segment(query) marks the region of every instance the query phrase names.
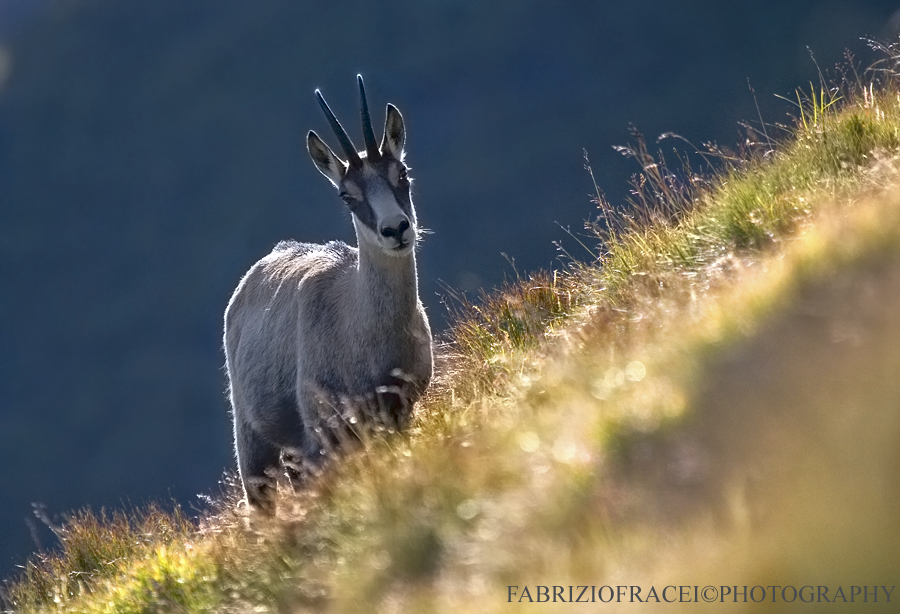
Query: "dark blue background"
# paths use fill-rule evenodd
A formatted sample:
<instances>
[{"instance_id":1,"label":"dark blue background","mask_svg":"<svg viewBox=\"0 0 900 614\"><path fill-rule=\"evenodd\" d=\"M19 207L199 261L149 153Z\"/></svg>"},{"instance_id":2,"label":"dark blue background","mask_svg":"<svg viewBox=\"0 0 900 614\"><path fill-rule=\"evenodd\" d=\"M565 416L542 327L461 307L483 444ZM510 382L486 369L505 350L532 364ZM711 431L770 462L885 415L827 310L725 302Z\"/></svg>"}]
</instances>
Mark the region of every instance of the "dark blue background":
<instances>
[{"instance_id":1,"label":"dark blue background","mask_svg":"<svg viewBox=\"0 0 900 614\"><path fill-rule=\"evenodd\" d=\"M421 292L438 331L445 326L440 283L470 291L495 285L513 272L502 253L514 259L519 272L558 265L556 239L576 257L590 258L556 223L578 230L595 212L581 150L589 151L596 177L614 205L624 206L633 165L610 147L627 142L630 121L651 138L671 130L698 144L712 140L731 147L741 138L738 121L759 119L746 80L752 81L766 122L786 122L790 105L776 98L820 79L806 47L810 46L823 70L831 69L848 47L870 61L860 36L892 37L894 2L784 0L734 3L715 1L609 3L581 0L478 3L459 0L365 2L69 0L64 2L9 0L0 6L0 505L0 576L35 548L25 521L37 501L55 515L81 506L108 507L173 497L190 506L233 466L220 337L222 311L241 274L280 239L353 241L351 224L334 191L308 160L303 139L310 127L335 143L312 95L319 86L359 143L354 75L364 73L377 123L387 102L396 103L407 118L408 149L420 222L432 231L420 249Z\"/></svg>"}]
</instances>

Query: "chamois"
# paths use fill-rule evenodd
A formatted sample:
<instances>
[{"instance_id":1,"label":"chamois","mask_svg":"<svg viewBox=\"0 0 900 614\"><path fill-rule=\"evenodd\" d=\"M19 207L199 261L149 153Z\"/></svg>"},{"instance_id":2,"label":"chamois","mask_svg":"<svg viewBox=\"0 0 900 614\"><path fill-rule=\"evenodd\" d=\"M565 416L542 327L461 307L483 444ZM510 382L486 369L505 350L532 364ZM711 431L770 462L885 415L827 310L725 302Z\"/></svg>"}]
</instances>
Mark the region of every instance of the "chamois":
<instances>
[{"instance_id":1,"label":"chamois","mask_svg":"<svg viewBox=\"0 0 900 614\"><path fill-rule=\"evenodd\" d=\"M403 428L409 422L413 403L424 394L433 372L432 338L428 321L418 294L415 254L418 230L410 193L411 179L404 161L405 124L397 107L387 104L384 134L379 147L374 136L362 76L357 76L365 149L359 153L319 91L314 92L348 160L343 162L313 130L307 134L307 149L317 169L334 184L350 211L358 248L335 240L324 245L283 241L249 269L240 281L226 309L224 341L238 466L246 498L252 508L270 509L280 462L299 461L303 467L319 467L337 446L359 436L361 427Z\"/></svg>"}]
</instances>

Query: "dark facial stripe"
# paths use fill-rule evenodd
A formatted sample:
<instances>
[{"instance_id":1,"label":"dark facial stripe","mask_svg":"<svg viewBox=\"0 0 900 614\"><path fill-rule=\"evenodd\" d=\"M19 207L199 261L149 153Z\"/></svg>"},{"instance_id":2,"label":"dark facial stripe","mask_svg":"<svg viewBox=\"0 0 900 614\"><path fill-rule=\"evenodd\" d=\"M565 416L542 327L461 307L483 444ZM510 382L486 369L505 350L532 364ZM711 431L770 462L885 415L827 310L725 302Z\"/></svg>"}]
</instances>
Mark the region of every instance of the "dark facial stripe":
<instances>
[{"instance_id":1,"label":"dark facial stripe","mask_svg":"<svg viewBox=\"0 0 900 614\"><path fill-rule=\"evenodd\" d=\"M363 199L362 201L352 201L349 205L351 212L356 216L359 221L373 232L377 234L377 221L373 210L367 199Z\"/></svg>"},{"instance_id":2,"label":"dark facial stripe","mask_svg":"<svg viewBox=\"0 0 900 614\"><path fill-rule=\"evenodd\" d=\"M369 196L377 190L387 190L392 194L402 212L412 220L412 205L410 193L410 185L408 181L400 181L396 187L391 185L388 176L389 165L398 163L389 159L384 159L372 166L367 159L364 163L368 168L374 167L377 173L376 177L366 177L363 168L349 168L344 182L352 183L357 189L347 190L355 195L361 193L362 198L349 200L347 204L351 211L364 225L375 233L379 232L378 221L369 201Z\"/></svg>"}]
</instances>

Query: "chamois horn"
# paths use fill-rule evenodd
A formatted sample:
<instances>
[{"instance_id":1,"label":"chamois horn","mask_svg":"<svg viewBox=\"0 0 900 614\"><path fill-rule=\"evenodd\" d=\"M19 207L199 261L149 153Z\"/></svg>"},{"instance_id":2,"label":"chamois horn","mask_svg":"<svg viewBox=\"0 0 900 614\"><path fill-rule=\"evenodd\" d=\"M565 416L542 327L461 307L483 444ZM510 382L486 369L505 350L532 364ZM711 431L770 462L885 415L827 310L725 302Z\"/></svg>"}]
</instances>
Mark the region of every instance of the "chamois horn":
<instances>
[{"instance_id":1,"label":"chamois horn","mask_svg":"<svg viewBox=\"0 0 900 614\"><path fill-rule=\"evenodd\" d=\"M376 161L380 159L381 153L378 147L372 125L362 76L358 73L357 77L360 96L360 102L361 106L360 110L367 155L367 160Z\"/></svg>"},{"instance_id":2,"label":"chamois horn","mask_svg":"<svg viewBox=\"0 0 900 614\"><path fill-rule=\"evenodd\" d=\"M350 165L355 166L361 165L361 160L357 152L355 147L347 134L324 99L320 91L316 88L315 93L318 101L342 147Z\"/></svg>"}]
</instances>

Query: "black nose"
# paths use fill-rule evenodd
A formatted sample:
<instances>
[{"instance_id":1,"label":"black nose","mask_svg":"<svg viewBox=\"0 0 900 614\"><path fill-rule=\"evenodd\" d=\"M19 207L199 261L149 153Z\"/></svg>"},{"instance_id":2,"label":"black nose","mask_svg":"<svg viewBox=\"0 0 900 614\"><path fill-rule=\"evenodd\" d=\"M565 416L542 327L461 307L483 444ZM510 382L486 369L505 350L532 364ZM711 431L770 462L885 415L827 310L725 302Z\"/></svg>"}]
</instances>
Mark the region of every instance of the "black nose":
<instances>
[{"instance_id":1,"label":"black nose","mask_svg":"<svg viewBox=\"0 0 900 614\"><path fill-rule=\"evenodd\" d=\"M402 220L399 224L397 228L385 227L381 228L381 235L386 238L395 237L399 238L403 236L404 232L409 229L410 225L409 220Z\"/></svg>"}]
</instances>

